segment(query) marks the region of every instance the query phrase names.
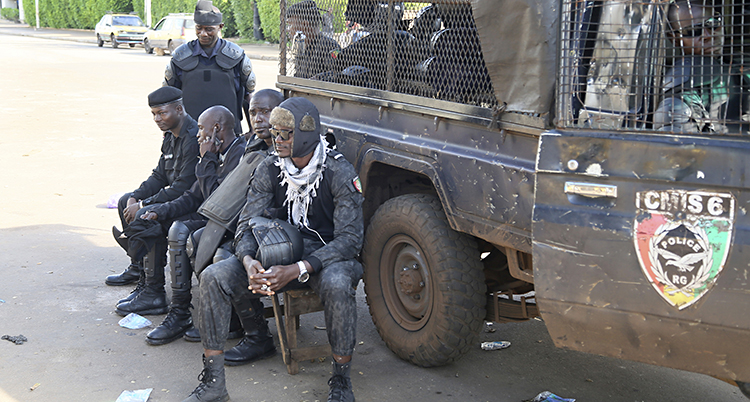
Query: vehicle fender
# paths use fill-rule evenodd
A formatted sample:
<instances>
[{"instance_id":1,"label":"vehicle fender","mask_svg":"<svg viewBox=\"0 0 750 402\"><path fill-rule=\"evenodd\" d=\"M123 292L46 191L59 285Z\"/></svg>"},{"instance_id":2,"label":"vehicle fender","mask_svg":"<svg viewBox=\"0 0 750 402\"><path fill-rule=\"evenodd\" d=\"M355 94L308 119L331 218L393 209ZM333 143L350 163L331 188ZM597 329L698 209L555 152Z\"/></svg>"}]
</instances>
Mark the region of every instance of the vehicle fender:
<instances>
[{"instance_id":1,"label":"vehicle fender","mask_svg":"<svg viewBox=\"0 0 750 402\"><path fill-rule=\"evenodd\" d=\"M361 153L358 163L363 193L366 194L368 182L368 175L375 163L380 163L398 168L425 176L430 180L440 200L447 217L452 227L456 227L452 206L444 189L437 165L435 161L420 155L412 154L395 150L373 146Z\"/></svg>"}]
</instances>

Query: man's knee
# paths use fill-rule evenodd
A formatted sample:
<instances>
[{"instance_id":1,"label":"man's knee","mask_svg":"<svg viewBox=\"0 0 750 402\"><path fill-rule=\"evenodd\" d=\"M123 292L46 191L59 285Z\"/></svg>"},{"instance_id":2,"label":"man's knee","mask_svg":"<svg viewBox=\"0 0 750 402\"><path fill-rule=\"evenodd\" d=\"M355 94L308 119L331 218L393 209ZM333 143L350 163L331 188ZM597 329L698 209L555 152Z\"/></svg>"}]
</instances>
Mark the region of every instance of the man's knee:
<instances>
[{"instance_id":1,"label":"man's knee","mask_svg":"<svg viewBox=\"0 0 750 402\"><path fill-rule=\"evenodd\" d=\"M170 227L168 233L168 241L172 244L185 245L187 241L188 237L190 233L190 229L181 221L174 221Z\"/></svg>"},{"instance_id":2,"label":"man's knee","mask_svg":"<svg viewBox=\"0 0 750 402\"><path fill-rule=\"evenodd\" d=\"M353 298L356 294L356 286L361 276L361 265L356 261L349 260L337 263L325 268L322 273L323 277L321 278L319 288L317 291L321 298L326 299L333 297Z\"/></svg>"},{"instance_id":3,"label":"man's knee","mask_svg":"<svg viewBox=\"0 0 750 402\"><path fill-rule=\"evenodd\" d=\"M241 266L236 258L228 258L217 263L211 264L200 273L199 280L201 289L213 286L217 286L225 290L225 293L231 293L233 282L235 282L238 275L237 270L238 269L237 264Z\"/></svg>"}]
</instances>

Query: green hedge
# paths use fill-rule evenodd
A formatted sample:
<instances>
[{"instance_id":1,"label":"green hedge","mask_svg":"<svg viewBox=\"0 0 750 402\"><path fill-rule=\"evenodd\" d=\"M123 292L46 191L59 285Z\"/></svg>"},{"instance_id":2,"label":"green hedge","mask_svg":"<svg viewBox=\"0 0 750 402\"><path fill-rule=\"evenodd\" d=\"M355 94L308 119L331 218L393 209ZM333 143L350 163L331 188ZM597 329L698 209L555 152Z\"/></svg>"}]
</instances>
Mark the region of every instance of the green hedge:
<instances>
[{"instance_id":1,"label":"green hedge","mask_svg":"<svg viewBox=\"0 0 750 402\"><path fill-rule=\"evenodd\" d=\"M63 28L93 29L95 25L107 11L120 12L130 12L134 10L131 0L47 0L39 2L40 25L44 27ZM31 25L35 25L35 0L22 0L26 18L26 22Z\"/></svg>"},{"instance_id":2,"label":"green hedge","mask_svg":"<svg viewBox=\"0 0 750 402\"><path fill-rule=\"evenodd\" d=\"M146 22L144 11L145 5L144 0L45 0L39 2L40 8L40 25L44 27L63 28L92 29L106 12L130 12L134 11ZM225 26L223 32L223 37L232 37L240 35L244 37L252 38L253 25L252 2L248 0L213 0L215 5L222 11ZM197 0L151 0L152 24L156 24L160 19L170 13L193 13ZM26 24L35 25L35 0L21 0L26 14ZM277 9L275 15L275 22L268 25L275 25L276 39L278 41L278 0L276 0Z\"/></svg>"},{"instance_id":3,"label":"green hedge","mask_svg":"<svg viewBox=\"0 0 750 402\"><path fill-rule=\"evenodd\" d=\"M258 8L265 40L274 43L278 43L280 36L280 5L279 0L258 0Z\"/></svg>"},{"instance_id":4,"label":"green hedge","mask_svg":"<svg viewBox=\"0 0 750 402\"><path fill-rule=\"evenodd\" d=\"M14 8L2 8L0 11L0 16L4 19L10 20L15 22L19 22L19 10Z\"/></svg>"},{"instance_id":5,"label":"green hedge","mask_svg":"<svg viewBox=\"0 0 750 402\"><path fill-rule=\"evenodd\" d=\"M231 7L237 29L237 36L245 38L253 38L253 19L254 15L253 10L253 0L244 0L236 1L231 1Z\"/></svg>"}]
</instances>

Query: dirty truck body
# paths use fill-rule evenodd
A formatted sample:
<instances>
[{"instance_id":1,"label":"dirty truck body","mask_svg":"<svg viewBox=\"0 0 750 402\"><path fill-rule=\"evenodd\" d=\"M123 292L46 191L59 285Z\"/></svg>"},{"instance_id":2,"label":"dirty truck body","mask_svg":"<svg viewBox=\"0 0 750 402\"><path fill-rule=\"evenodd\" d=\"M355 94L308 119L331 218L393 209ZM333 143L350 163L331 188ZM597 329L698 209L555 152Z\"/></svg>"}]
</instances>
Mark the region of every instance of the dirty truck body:
<instances>
[{"instance_id":1,"label":"dirty truck body","mask_svg":"<svg viewBox=\"0 0 750 402\"><path fill-rule=\"evenodd\" d=\"M676 112L659 114L675 92L664 91L664 84L684 55L668 37L665 3L617 1L487 0L425 3L319 0L321 34L337 42L338 48L316 53L314 36L288 31L282 17L282 50L278 85L290 96L304 96L317 104L328 139L359 171L365 200L366 237L363 252L365 290L373 319L386 344L399 356L422 367L450 363L474 347L484 320L506 322L541 316L557 346L565 348L703 373L738 382L750 382L750 294L747 203L750 142L746 138L746 100L741 66L750 27L743 25L747 5L739 1L717 4L716 13L723 15L724 42L720 57L711 58L725 106L705 108L713 114L692 125L664 124L665 116L677 121ZM282 3L282 16L293 3Z\"/></svg>"}]
</instances>

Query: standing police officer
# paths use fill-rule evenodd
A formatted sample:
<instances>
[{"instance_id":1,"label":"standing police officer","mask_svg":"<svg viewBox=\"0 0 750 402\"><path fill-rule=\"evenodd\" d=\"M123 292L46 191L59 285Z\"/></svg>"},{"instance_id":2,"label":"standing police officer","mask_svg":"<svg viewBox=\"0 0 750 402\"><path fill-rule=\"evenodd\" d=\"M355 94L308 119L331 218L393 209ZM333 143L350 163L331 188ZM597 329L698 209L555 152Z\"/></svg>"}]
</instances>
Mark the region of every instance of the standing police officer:
<instances>
[{"instance_id":1,"label":"standing police officer","mask_svg":"<svg viewBox=\"0 0 750 402\"><path fill-rule=\"evenodd\" d=\"M182 89L186 112L196 119L206 109L215 105L223 105L235 115L234 133L238 135L242 133L241 123L242 105L246 95L253 92L256 81L250 60L238 45L220 38L219 34L224 25L222 21L222 13L208 0L198 0L195 10L194 17L197 39L182 45L175 50L165 72L164 84Z\"/></svg>"}]
</instances>

